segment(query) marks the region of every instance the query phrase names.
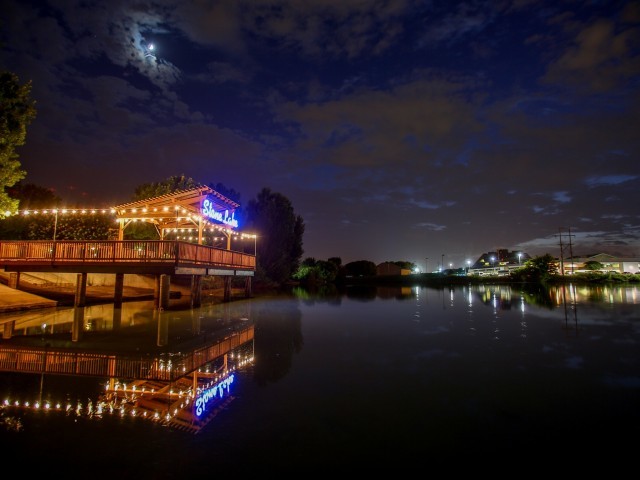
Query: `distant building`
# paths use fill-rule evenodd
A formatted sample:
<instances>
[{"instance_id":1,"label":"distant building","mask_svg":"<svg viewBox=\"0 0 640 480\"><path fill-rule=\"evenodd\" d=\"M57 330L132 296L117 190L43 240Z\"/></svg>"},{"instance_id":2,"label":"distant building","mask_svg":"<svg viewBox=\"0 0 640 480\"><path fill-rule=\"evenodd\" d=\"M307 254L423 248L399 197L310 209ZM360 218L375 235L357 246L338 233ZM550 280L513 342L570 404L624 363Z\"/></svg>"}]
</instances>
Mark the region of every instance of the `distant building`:
<instances>
[{"instance_id":1,"label":"distant building","mask_svg":"<svg viewBox=\"0 0 640 480\"><path fill-rule=\"evenodd\" d=\"M482 254L468 270L468 275L485 276L489 275L494 276L505 276L509 275L510 271L519 268L526 263L526 261L531 259L530 255L521 251L510 251L507 249L498 249L497 251L489 252Z\"/></svg>"},{"instance_id":2,"label":"distant building","mask_svg":"<svg viewBox=\"0 0 640 480\"><path fill-rule=\"evenodd\" d=\"M568 275L576 273L599 271L605 273L613 272L618 273L640 273L640 257L618 257L603 253L580 256L576 256L563 259L556 258L558 271ZM529 254L519 251L509 251L504 248L496 251L484 253L468 270L468 275L485 276L507 276L512 271L522 266L531 258ZM589 262L599 262L601 268L595 270L589 267Z\"/></svg>"},{"instance_id":3,"label":"distant building","mask_svg":"<svg viewBox=\"0 0 640 480\"><path fill-rule=\"evenodd\" d=\"M395 264L391 262L384 262L377 265L376 270L376 276L395 275L393 276L402 275L408 275L412 273L410 269L404 269Z\"/></svg>"},{"instance_id":4,"label":"distant building","mask_svg":"<svg viewBox=\"0 0 640 480\"><path fill-rule=\"evenodd\" d=\"M636 257L618 257L603 253L593 254L583 256L576 256L567 258L562 261L562 265L565 274L588 272L595 271L588 267L589 262L598 262L602 267L596 270L605 273L611 272L620 273L631 273L635 274L640 272L640 258Z\"/></svg>"}]
</instances>

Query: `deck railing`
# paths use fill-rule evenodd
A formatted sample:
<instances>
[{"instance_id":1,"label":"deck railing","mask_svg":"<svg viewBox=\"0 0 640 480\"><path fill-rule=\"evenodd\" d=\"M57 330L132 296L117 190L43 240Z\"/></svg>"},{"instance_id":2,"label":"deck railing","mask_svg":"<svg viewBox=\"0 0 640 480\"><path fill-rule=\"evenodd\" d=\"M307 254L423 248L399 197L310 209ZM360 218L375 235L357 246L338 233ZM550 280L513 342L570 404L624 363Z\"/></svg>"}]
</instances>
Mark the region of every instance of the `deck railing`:
<instances>
[{"instance_id":1,"label":"deck railing","mask_svg":"<svg viewBox=\"0 0 640 480\"><path fill-rule=\"evenodd\" d=\"M0 262L45 263L55 265L84 264L113 264L134 263L215 266L250 269L256 269L255 255L185 242L153 240L127 240L123 241L0 241Z\"/></svg>"}]
</instances>

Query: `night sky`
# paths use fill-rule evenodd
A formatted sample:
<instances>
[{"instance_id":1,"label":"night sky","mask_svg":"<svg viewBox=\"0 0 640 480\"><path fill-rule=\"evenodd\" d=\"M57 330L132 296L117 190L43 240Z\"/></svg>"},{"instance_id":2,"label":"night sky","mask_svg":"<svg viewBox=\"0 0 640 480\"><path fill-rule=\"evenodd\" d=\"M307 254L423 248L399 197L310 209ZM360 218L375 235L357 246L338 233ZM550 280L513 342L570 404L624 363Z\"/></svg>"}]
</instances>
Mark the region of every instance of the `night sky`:
<instances>
[{"instance_id":1,"label":"night sky","mask_svg":"<svg viewBox=\"0 0 640 480\"><path fill-rule=\"evenodd\" d=\"M493 1L312 0L136 1L55 1L3 0L0 12L0 68L16 73L22 83L31 81L38 116L28 129L26 145L17 149L28 182L51 189L71 206L102 207L130 202L136 186L183 174L204 185L220 183L241 193L240 204L247 204L264 186L287 197L306 224L303 259L340 257L344 263L358 260L383 261L408 260L434 271L442 261L457 268L496 248L560 256L559 235L570 232L574 255L604 253L640 256L640 89L640 1L497 0Z\"/></svg>"}]
</instances>

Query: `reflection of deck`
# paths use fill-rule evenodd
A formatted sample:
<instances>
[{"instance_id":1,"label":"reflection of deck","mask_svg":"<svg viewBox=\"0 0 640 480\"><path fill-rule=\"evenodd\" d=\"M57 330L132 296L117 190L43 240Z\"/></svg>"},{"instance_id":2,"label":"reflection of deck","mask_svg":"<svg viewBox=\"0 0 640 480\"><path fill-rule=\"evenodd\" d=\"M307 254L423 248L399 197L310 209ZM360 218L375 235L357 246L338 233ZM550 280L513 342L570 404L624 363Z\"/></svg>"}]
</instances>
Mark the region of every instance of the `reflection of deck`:
<instances>
[{"instance_id":1,"label":"reflection of deck","mask_svg":"<svg viewBox=\"0 0 640 480\"><path fill-rule=\"evenodd\" d=\"M191 373L240 346L254 339L254 325L235 331L224 338L205 346L186 353L164 354L154 357L135 358L106 354L83 352L60 349L16 347L0 346L0 371L48 374L93 376L115 378L166 381L172 382Z\"/></svg>"},{"instance_id":2,"label":"reflection of deck","mask_svg":"<svg viewBox=\"0 0 640 480\"><path fill-rule=\"evenodd\" d=\"M128 241L0 241L0 265L10 272L61 272L167 274L193 273L198 274L217 274L221 271L239 275L251 275L255 268L255 255L180 241Z\"/></svg>"},{"instance_id":3,"label":"reflection of deck","mask_svg":"<svg viewBox=\"0 0 640 480\"><path fill-rule=\"evenodd\" d=\"M174 382L135 381L129 384L114 384L108 388L99 403L103 410L118 411L121 416L132 416L151 420L173 428L196 434L210 422L221 411L227 408L235 398L231 393L231 385L238 370L253 364L253 355L229 366L226 362L221 368L210 373L194 372L195 378L183 377Z\"/></svg>"},{"instance_id":4,"label":"reflection of deck","mask_svg":"<svg viewBox=\"0 0 640 480\"><path fill-rule=\"evenodd\" d=\"M172 428L196 434L200 431L235 399L232 393L237 374L244 369L252 366L254 361L253 326L185 355L175 354L155 359L155 366L164 365L155 371L161 375L148 375L144 378L110 377L98 399L86 402L57 402L47 397L43 399L42 382L39 399L4 398L0 409L25 409L37 411L58 412L77 417L86 416L95 420L110 414L125 417L147 419ZM141 370L136 360L108 356L79 354L75 357L80 371L74 372L50 368L61 363L54 360L66 358L65 364L72 364L71 357L64 357L62 350L54 352L22 348L0 348L0 370L30 373L47 373L77 375L105 375L96 369L96 359L103 357L110 367L115 366L115 373L127 375L132 370ZM4 425L18 431L22 428L21 420L12 416L7 416L12 422ZM38 363L47 369L36 370ZM95 367L87 373L87 366ZM124 368L128 363L130 368Z\"/></svg>"}]
</instances>

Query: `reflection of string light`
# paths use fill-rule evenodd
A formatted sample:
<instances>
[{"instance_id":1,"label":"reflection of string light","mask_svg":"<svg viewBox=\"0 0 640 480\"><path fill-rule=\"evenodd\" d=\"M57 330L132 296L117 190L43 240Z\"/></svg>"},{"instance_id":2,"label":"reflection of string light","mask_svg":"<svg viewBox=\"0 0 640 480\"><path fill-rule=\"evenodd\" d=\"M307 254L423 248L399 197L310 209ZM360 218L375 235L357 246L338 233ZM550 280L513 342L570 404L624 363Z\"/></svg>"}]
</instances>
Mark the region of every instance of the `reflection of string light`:
<instances>
[{"instance_id":1,"label":"reflection of string light","mask_svg":"<svg viewBox=\"0 0 640 480\"><path fill-rule=\"evenodd\" d=\"M137 403L144 397L154 396L156 389L148 389L143 385L132 383L120 382L115 379L111 379L104 384L104 390L98 401L89 400L85 405L83 402L67 403L63 408L60 402L55 403L49 400L33 402L5 399L0 406L27 410L65 413L67 416L84 417L94 419L102 419L106 413L121 417L140 418L152 420L180 428L185 423L176 419L181 412L190 412L191 407L200 392L214 384L209 377L207 384L194 387L190 380L183 386L175 385L164 393L160 390L156 393L166 396L169 400L163 409L153 411ZM254 362L254 356L232 351L230 356L234 359L232 364L218 370L214 382L222 381L239 368ZM163 365L170 368L172 364L172 360L166 360ZM21 423L19 419L15 419L15 428L21 428ZM214 409L223 408L225 404L215 405ZM213 364L209 364L206 369L197 370L209 370ZM213 409L210 414L216 414ZM187 376L182 378L187 381ZM229 397L226 402L233 398Z\"/></svg>"}]
</instances>

